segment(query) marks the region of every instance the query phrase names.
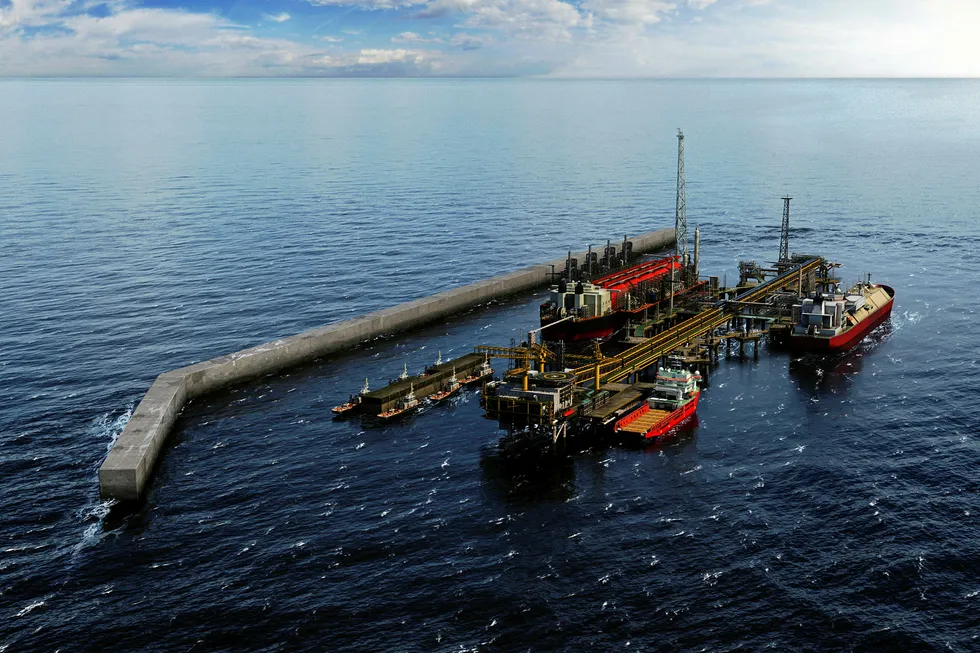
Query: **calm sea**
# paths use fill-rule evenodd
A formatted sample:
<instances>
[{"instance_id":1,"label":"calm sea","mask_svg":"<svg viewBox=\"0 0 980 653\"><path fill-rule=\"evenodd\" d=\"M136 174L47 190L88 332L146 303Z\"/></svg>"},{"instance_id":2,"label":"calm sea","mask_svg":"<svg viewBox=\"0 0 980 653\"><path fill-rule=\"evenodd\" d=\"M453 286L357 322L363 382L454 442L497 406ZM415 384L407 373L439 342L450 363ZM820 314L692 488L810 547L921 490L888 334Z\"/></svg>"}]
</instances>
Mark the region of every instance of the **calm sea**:
<instances>
[{"instance_id":1,"label":"calm sea","mask_svg":"<svg viewBox=\"0 0 980 653\"><path fill-rule=\"evenodd\" d=\"M600 650L973 651L980 649L980 447L978 285L980 278L980 82L974 81L0 81L0 652L53 650L562 651ZM703 271L734 280L738 260L776 257L783 194L793 195L792 249L839 259L848 282L868 273L898 290L894 317L852 354L820 367L795 365L784 352L722 362L704 391L697 424L666 444L641 449L597 448L531 470L508 463L498 454L496 424L483 419L475 394L386 428L332 420L329 409L370 378L373 385L478 344L505 344L536 322L538 296L522 296L304 368L198 401L184 412L141 512L119 516L98 500L97 468L154 376L164 371L564 254L566 250L672 225L677 127L686 130L689 217L702 228Z\"/></svg>"}]
</instances>

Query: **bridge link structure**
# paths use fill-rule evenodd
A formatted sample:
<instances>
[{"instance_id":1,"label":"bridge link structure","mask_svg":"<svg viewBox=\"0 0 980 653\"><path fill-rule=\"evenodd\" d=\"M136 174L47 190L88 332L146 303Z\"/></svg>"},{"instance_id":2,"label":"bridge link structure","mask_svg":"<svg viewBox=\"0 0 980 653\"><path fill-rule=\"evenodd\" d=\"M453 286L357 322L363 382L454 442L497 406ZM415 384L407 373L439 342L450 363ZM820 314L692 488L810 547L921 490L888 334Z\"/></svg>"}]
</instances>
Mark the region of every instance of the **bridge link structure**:
<instances>
[{"instance_id":1,"label":"bridge link structure","mask_svg":"<svg viewBox=\"0 0 980 653\"><path fill-rule=\"evenodd\" d=\"M820 258L814 258L789 269L772 279L749 289L722 305L705 311L667 331L637 345L614 357L605 358L593 364L581 366L573 370L577 384L585 385L600 385L620 381L651 366L663 357L696 338L711 332L737 316L739 307L746 302L759 302L772 293L789 286L796 286L802 276L818 269L824 260Z\"/></svg>"}]
</instances>

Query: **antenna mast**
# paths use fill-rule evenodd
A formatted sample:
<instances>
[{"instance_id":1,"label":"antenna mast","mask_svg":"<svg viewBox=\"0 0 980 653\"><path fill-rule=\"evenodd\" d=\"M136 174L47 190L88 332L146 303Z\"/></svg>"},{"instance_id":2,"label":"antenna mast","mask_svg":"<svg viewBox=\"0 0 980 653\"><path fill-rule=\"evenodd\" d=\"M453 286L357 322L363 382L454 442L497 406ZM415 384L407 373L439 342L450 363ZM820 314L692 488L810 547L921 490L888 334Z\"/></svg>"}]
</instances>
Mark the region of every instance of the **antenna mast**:
<instances>
[{"instance_id":1,"label":"antenna mast","mask_svg":"<svg viewBox=\"0 0 980 653\"><path fill-rule=\"evenodd\" d=\"M790 205L791 196L786 196L781 199L784 201L784 207L780 241L779 262L789 262L790 258L789 249L789 227Z\"/></svg>"},{"instance_id":2,"label":"antenna mast","mask_svg":"<svg viewBox=\"0 0 980 653\"><path fill-rule=\"evenodd\" d=\"M676 241L675 250L681 257L681 264L686 267L688 263L688 245L686 199L686 187L684 161L684 135L681 129L678 129L677 191L675 217L675 235Z\"/></svg>"}]
</instances>

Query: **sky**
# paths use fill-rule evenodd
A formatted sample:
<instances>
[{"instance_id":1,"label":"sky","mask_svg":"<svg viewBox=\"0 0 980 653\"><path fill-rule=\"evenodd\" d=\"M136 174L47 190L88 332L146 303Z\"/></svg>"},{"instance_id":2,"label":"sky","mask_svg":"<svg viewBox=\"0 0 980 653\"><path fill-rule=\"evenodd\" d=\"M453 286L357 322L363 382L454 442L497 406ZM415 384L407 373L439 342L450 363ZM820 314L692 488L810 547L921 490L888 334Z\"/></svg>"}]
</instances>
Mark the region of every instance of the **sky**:
<instances>
[{"instance_id":1,"label":"sky","mask_svg":"<svg viewBox=\"0 0 980 653\"><path fill-rule=\"evenodd\" d=\"M619 77L980 77L980 0L107 0L0 0L0 77L79 76L274 77L307 76L540 76L564 78Z\"/></svg>"}]
</instances>

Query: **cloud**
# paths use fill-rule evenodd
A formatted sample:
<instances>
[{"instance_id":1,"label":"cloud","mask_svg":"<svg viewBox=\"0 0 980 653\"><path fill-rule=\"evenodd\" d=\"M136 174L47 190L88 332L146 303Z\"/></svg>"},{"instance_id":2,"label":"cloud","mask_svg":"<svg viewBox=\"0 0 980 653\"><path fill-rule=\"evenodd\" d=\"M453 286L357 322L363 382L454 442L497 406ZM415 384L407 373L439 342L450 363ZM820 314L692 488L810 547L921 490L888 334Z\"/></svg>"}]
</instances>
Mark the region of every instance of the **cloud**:
<instances>
[{"instance_id":1,"label":"cloud","mask_svg":"<svg viewBox=\"0 0 980 653\"><path fill-rule=\"evenodd\" d=\"M613 22L635 24L652 24L660 22L665 14L676 11L676 4L659 0L587 0L582 5L584 9L594 12L597 17Z\"/></svg>"},{"instance_id":2,"label":"cloud","mask_svg":"<svg viewBox=\"0 0 980 653\"><path fill-rule=\"evenodd\" d=\"M449 40L449 44L467 51L471 51L479 49L491 41L486 37L463 33L457 33Z\"/></svg>"},{"instance_id":3,"label":"cloud","mask_svg":"<svg viewBox=\"0 0 980 653\"><path fill-rule=\"evenodd\" d=\"M346 5L344 16L376 10L371 21L335 24L335 35L280 38L268 21L301 23L307 16L268 15L254 27L239 26L218 13L137 6L133 0L0 0L0 76L77 75L260 76L487 75L621 76L654 77L687 76L980 76L980 43L973 26L980 23L980 1L967 0L823 0L819 3L779 0L310 0L311 4ZM454 34L431 30L422 21L439 16L438 30L452 26Z\"/></svg>"},{"instance_id":4,"label":"cloud","mask_svg":"<svg viewBox=\"0 0 980 653\"><path fill-rule=\"evenodd\" d=\"M572 28L589 28L592 23L592 15L582 13L572 4L558 0L431 0L415 15L418 19L444 16L450 14L465 14L466 18L459 24L463 27L499 31L525 38L536 38L545 40L570 41Z\"/></svg>"},{"instance_id":5,"label":"cloud","mask_svg":"<svg viewBox=\"0 0 980 653\"><path fill-rule=\"evenodd\" d=\"M269 76L309 76L435 75L442 65L442 54L417 50L362 49L330 54L315 46L287 40L259 36L214 14L164 9L130 8L120 2L108 6L107 15L97 16L79 12L68 3L32 0L16 0L0 12L0 76L102 75L121 76ZM49 29L27 33L23 26L43 26Z\"/></svg>"},{"instance_id":6,"label":"cloud","mask_svg":"<svg viewBox=\"0 0 980 653\"><path fill-rule=\"evenodd\" d=\"M391 38L391 42L396 43L441 43L445 42L441 38L435 37L427 38L413 32L407 31L399 34Z\"/></svg>"},{"instance_id":7,"label":"cloud","mask_svg":"<svg viewBox=\"0 0 980 653\"><path fill-rule=\"evenodd\" d=\"M9 7L5 9L0 9L0 30L12 28L16 26L25 27L34 27L46 25L52 16L57 16L69 8L72 3L71 0L11 0Z\"/></svg>"},{"instance_id":8,"label":"cloud","mask_svg":"<svg viewBox=\"0 0 980 653\"><path fill-rule=\"evenodd\" d=\"M309 3L315 6L341 6L358 7L371 10L388 10L425 4L425 0L308 0Z\"/></svg>"},{"instance_id":9,"label":"cloud","mask_svg":"<svg viewBox=\"0 0 980 653\"><path fill-rule=\"evenodd\" d=\"M157 9L133 9L100 18L87 15L72 16L64 19L62 23L75 37L84 41L133 41L187 45L192 45L212 36L218 31L232 25L213 15Z\"/></svg>"},{"instance_id":10,"label":"cloud","mask_svg":"<svg viewBox=\"0 0 980 653\"><path fill-rule=\"evenodd\" d=\"M587 47L553 69L556 76L699 77L966 77L980 75L980 41L972 35L972 26L980 23L980 4L970 0L863 0L860 4L847 0L823 0L819 5L764 2L760 0L730 0L711 7L701 23L666 21L645 31L621 24L606 30Z\"/></svg>"},{"instance_id":11,"label":"cloud","mask_svg":"<svg viewBox=\"0 0 980 653\"><path fill-rule=\"evenodd\" d=\"M357 57L357 64L364 65L369 65L399 63L411 62L417 64L422 64L426 59L428 55L424 52L415 50L395 49L362 49Z\"/></svg>"}]
</instances>

